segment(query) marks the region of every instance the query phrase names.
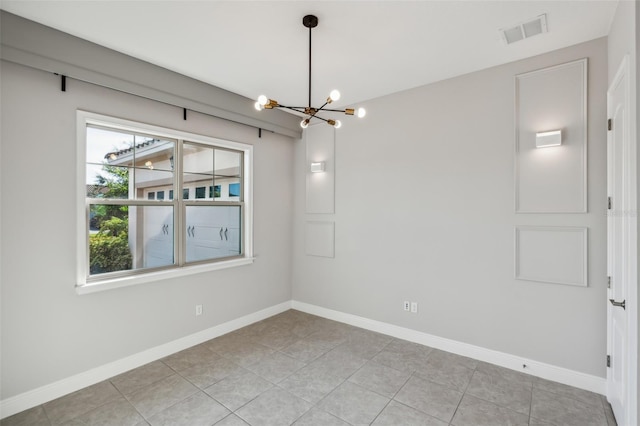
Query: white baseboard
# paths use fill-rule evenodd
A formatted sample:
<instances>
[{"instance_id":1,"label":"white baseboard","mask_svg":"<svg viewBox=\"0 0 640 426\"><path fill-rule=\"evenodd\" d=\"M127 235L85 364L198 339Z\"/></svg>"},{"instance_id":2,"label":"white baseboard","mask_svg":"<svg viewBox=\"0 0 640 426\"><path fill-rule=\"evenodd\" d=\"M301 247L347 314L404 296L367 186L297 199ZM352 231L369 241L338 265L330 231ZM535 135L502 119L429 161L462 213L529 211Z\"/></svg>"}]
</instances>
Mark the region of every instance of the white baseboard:
<instances>
[{"instance_id":1,"label":"white baseboard","mask_svg":"<svg viewBox=\"0 0 640 426\"><path fill-rule=\"evenodd\" d=\"M149 349L141 352L41 387L0 401L0 419L4 418L60 397L105 380L117 375L201 343L285 311L291 308L291 300L279 304L184 337Z\"/></svg>"},{"instance_id":2,"label":"white baseboard","mask_svg":"<svg viewBox=\"0 0 640 426\"><path fill-rule=\"evenodd\" d=\"M382 322L317 306L293 300L291 305L293 309L355 326L453 353L532 375L538 377L572 386L600 394L606 394L606 379L564 368L477 346Z\"/></svg>"}]
</instances>

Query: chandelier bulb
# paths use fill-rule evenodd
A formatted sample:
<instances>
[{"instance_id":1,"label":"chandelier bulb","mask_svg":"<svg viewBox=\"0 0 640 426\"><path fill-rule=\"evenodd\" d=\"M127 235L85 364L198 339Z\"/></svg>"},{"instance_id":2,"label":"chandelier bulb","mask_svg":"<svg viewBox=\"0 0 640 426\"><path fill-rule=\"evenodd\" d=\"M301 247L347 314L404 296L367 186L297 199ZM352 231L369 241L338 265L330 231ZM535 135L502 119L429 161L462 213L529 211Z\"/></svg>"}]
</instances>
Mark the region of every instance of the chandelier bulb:
<instances>
[{"instance_id":1,"label":"chandelier bulb","mask_svg":"<svg viewBox=\"0 0 640 426\"><path fill-rule=\"evenodd\" d=\"M257 102L255 102L254 106L256 110L261 111L265 108L264 107L259 101Z\"/></svg>"},{"instance_id":2,"label":"chandelier bulb","mask_svg":"<svg viewBox=\"0 0 640 426\"><path fill-rule=\"evenodd\" d=\"M257 100L258 102L261 106L265 106L268 103L269 99L264 95L260 95Z\"/></svg>"},{"instance_id":3,"label":"chandelier bulb","mask_svg":"<svg viewBox=\"0 0 640 426\"><path fill-rule=\"evenodd\" d=\"M340 120L335 120L334 128L338 129L340 128L342 124Z\"/></svg>"},{"instance_id":4,"label":"chandelier bulb","mask_svg":"<svg viewBox=\"0 0 640 426\"><path fill-rule=\"evenodd\" d=\"M330 99L331 102L335 101L337 101L340 99L340 95L341 96L339 91L334 89L330 93L328 103Z\"/></svg>"},{"instance_id":5,"label":"chandelier bulb","mask_svg":"<svg viewBox=\"0 0 640 426\"><path fill-rule=\"evenodd\" d=\"M364 108L360 107L359 109L358 107L357 114L358 118L363 118L366 114L366 110Z\"/></svg>"},{"instance_id":6,"label":"chandelier bulb","mask_svg":"<svg viewBox=\"0 0 640 426\"><path fill-rule=\"evenodd\" d=\"M304 129L306 129L307 128L309 123L309 119L305 119L300 122L300 126Z\"/></svg>"}]
</instances>

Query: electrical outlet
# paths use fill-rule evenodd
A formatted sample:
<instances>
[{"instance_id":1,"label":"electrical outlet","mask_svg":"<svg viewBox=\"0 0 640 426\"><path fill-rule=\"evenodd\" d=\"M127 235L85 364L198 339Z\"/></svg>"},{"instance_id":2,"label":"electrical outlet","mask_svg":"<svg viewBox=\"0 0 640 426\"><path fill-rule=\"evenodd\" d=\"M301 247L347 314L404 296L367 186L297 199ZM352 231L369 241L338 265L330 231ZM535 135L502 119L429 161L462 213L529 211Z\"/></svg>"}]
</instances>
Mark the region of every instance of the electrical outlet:
<instances>
[{"instance_id":1,"label":"electrical outlet","mask_svg":"<svg viewBox=\"0 0 640 426\"><path fill-rule=\"evenodd\" d=\"M203 311L203 306L201 305L196 305L195 310L195 315L198 316L202 315Z\"/></svg>"},{"instance_id":2,"label":"electrical outlet","mask_svg":"<svg viewBox=\"0 0 640 426\"><path fill-rule=\"evenodd\" d=\"M410 302L408 301L404 301L403 306L404 311L409 311L410 309Z\"/></svg>"},{"instance_id":3,"label":"electrical outlet","mask_svg":"<svg viewBox=\"0 0 640 426\"><path fill-rule=\"evenodd\" d=\"M416 302L412 302L411 305L411 312L413 313L417 313L418 311L418 303Z\"/></svg>"}]
</instances>

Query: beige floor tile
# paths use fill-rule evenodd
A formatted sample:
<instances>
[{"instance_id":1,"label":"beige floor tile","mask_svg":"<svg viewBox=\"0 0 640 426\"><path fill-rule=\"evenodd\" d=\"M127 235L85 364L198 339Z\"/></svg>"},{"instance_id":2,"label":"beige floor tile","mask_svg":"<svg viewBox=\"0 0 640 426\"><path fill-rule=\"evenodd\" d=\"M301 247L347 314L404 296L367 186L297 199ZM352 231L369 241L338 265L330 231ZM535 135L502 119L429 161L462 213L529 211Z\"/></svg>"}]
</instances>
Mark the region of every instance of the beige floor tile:
<instances>
[{"instance_id":1,"label":"beige floor tile","mask_svg":"<svg viewBox=\"0 0 640 426\"><path fill-rule=\"evenodd\" d=\"M44 404L44 408L47 416L53 425L58 425L78 417L109 402L119 399L121 395L115 387L108 381L104 381Z\"/></svg>"},{"instance_id":2,"label":"beige floor tile","mask_svg":"<svg viewBox=\"0 0 640 426\"><path fill-rule=\"evenodd\" d=\"M516 412L489 402L474 397L469 395L465 395L460 404L451 423L454 426L528 426L529 422L529 416L521 413Z\"/></svg>"},{"instance_id":3,"label":"beige floor tile","mask_svg":"<svg viewBox=\"0 0 640 426\"><path fill-rule=\"evenodd\" d=\"M603 396L494 365L293 310L290 310L219 337L2 420L0 426L109 426L203 425L236 426L290 425L303 426L345 426L361 424L405 426L477 426L519 425L540 426L616 426L610 406Z\"/></svg>"}]
</instances>

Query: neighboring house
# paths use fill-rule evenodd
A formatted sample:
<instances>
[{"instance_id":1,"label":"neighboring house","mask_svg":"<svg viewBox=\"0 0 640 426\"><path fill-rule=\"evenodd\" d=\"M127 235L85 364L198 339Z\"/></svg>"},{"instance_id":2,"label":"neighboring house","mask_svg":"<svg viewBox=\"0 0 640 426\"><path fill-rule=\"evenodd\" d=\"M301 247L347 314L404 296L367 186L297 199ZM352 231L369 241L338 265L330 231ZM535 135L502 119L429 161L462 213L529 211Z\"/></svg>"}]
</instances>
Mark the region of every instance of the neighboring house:
<instances>
[{"instance_id":1,"label":"neighboring house","mask_svg":"<svg viewBox=\"0 0 640 426\"><path fill-rule=\"evenodd\" d=\"M193 143L185 143L182 158L182 188L175 190L176 174L175 142L132 135L132 140L143 138L143 142L135 142L128 148L104 153L103 157L106 165L123 168L127 171L130 199L171 202L179 195L182 200L228 202L240 200L241 171L242 157L240 152L213 148ZM186 207L187 223L186 250L188 263L204 260L239 255L241 250L240 236L240 217L238 208L223 205L203 207L195 204ZM132 269L163 267L174 263L174 226L173 207L154 206L128 209L129 244L133 259ZM91 132L86 143L91 144Z\"/></svg>"}]
</instances>

